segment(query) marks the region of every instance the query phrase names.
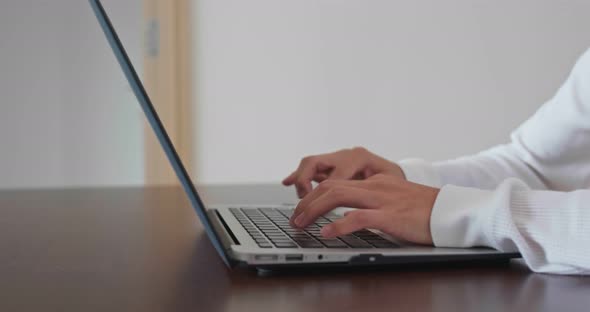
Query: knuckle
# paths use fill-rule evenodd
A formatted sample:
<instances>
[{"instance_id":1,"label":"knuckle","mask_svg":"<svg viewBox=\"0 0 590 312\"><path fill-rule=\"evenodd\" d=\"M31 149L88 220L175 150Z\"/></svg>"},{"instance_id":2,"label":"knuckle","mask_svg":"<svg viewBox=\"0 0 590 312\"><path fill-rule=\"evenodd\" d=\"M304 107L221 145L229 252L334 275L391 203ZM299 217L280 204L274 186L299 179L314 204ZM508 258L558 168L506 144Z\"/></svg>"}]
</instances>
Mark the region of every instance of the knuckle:
<instances>
[{"instance_id":1,"label":"knuckle","mask_svg":"<svg viewBox=\"0 0 590 312\"><path fill-rule=\"evenodd\" d=\"M333 223L332 222L331 227L334 233L338 234L342 232L342 225L339 223Z\"/></svg>"},{"instance_id":2,"label":"knuckle","mask_svg":"<svg viewBox=\"0 0 590 312\"><path fill-rule=\"evenodd\" d=\"M294 182L294 183L296 187L297 188L301 190L303 190L305 187L305 181L303 181L303 179L298 177Z\"/></svg>"},{"instance_id":3,"label":"knuckle","mask_svg":"<svg viewBox=\"0 0 590 312\"><path fill-rule=\"evenodd\" d=\"M317 157L315 156L308 156L304 157L301 161L301 163L305 165L310 164L311 164L315 161Z\"/></svg>"},{"instance_id":4,"label":"knuckle","mask_svg":"<svg viewBox=\"0 0 590 312\"><path fill-rule=\"evenodd\" d=\"M363 227L367 226L369 221L367 214L363 213L363 211L354 211L350 213L350 217L353 222L357 225Z\"/></svg>"},{"instance_id":5,"label":"knuckle","mask_svg":"<svg viewBox=\"0 0 590 312\"><path fill-rule=\"evenodd\" d=\"M378 173L374 175L375 179L381 179L385 178L385 174L382 173Z\"/></svg>"},{"instance_id":6,"label":"knuckle","mask_svg":"<svg viewBox=\"0 0 590 312\"><path fill-rule=\"evenodd\" d=\"M385 174L381 173L377 173L371 177L371 181L377 183L385 184L388 179L388 176Z\"/></svg>"},{"instance_id":7,"label":"knuckle","mask_svg":"<svg viewBox=\"0 0 590 312\"><path fill-rule=\"evenodd\" d=\"M335 184L333 180L327 180L320 182L317 188L318 188L318 191L322 192L326 192L334 188Z\"/></svg>"},{"instance_id":8,"label":"knuckle","mask_svg":"<svg viewBox=\"0 0 590 312\"><path fill-rule=\"evenodd\" d=\"M335 186L331 188L330 187L329 193L330 191L330 195L336 198L341 198L345 196L348 190L342 186Z\"/></svg>"},{"instance_id":9,"label":"knuckle","mask_svg":"<svg viewBox=\"0 0 590 312\"><path fill-rule=\"evenodd\" d=\"M372 179L372 180L368 182L371 189L382 189L386 187L387 185L387 183L381 179Z\"/></svg>"},{"instance_id":10,"label":"knuckle","mask_svg":"<svg viewBox=\"0 0 590 312\"><path fill-rule=\"evenodd\" d=\"M358 154L362 154L363 155L369 153L369 152L366 148L359 146L355 147L354 147L350 150Z\"/></svg>"}]
</instances>

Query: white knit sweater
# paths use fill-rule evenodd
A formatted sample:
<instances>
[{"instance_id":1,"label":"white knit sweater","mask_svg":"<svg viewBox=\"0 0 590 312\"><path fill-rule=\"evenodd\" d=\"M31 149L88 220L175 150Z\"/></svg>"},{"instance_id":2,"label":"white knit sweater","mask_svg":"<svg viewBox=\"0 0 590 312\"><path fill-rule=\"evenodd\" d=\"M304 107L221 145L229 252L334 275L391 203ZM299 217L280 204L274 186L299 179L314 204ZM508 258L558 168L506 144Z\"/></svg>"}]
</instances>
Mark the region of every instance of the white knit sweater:
<instances>
[{"instance_id":1,"label":"white knit sweater","mask_svg":"<svg viewBox=\"0 0 590 312\"><path fill-rule=\"evenodd\" d=\"M419 160L406 160L399 163L409 181L442 188L431 214L431 229L435 245L442 247L462 247L485 246L504 251L519 251L530 268L537 272L565 274L590 274L590 49L579 60L567 80L554 97L513 133L511 143L499 146L475 155L444 162L430 163Z\"/></svg>"}]
</instances>

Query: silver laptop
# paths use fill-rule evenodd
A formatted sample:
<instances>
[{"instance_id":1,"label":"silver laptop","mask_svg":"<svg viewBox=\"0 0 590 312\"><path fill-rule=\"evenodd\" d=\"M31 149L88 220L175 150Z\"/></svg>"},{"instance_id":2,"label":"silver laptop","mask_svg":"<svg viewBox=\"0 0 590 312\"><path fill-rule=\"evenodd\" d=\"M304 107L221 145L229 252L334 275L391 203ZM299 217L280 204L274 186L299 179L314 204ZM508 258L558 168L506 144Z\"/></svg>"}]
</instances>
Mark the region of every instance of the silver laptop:
<instances>
[{"instance_id":1,"label":"silver laptop","mask_svg":"<svg viewBox=\"0 0 590 312\"><path fill-rule=\"evenodd\" d=\"M168 159L178 177L210 240L225 263L231 267L242 265L265 270L289 267L322 266L362 266L463 261L504 260L521 256L517 253L503 253L492 249L482 248L461 249L426 247L399 242L382 233L368 229L333 239L324 239L320 234L321 227L341 217L334 212L319 218L314 224L304 229L293 229L288 223L295 207L282 205L270 206L208 206L203 203L169 137L103 7L99 0L90 0L91 5L113 51Z\"/></svg>"}]
</instances>

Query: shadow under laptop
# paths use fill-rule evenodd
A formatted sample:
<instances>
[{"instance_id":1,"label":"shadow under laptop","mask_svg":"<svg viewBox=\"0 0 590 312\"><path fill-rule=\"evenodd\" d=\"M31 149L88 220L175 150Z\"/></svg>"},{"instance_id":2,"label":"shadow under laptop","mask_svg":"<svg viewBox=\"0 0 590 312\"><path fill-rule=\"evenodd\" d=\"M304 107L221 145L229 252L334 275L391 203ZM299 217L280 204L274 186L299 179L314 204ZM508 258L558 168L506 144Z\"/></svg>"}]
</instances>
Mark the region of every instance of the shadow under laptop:
<instances>
[{"instance_id":1,"label":"shadow under laptop","mask_svg":"<svg viewBox=\"0 0 590 312\"><path fill-rule=\"evenodd\" d=\"M172 275L162 281L166 284L156 286L166 289L166 298L157 301L166 303L165 308L169 310L181 310L198 304L204 311L263 310L292 311L313 311L318 310L361 311L368 305L374 306L376 300L384 307L398 307L406 305L426 310L436 310L436 306L452 306L454 301L468 304L474 310L487 303L498 308L497 298L509 298L501 306L519 301L518 293L530 294L541 290L538 278L533 288L522 290L530 285L527 281L529 276L534 276L526 267L515 262L509 263L505 261L422 264L350 268L318 267L293 267L285 269L259 272L253 269L227 268L221 260L205 235L199 234L191 250L187 250L178 256ZM290 302L290 306L285 306L284 302Z\"/></svg>"},{"instance_id":2,"label":"shadow under laptop","mask_svg":"<svg viewBox=\"0 0 590 312\"><path fill-rule=\"evenodd\" d=\"M489 260L471 260L442 262L420 263L401 263L391 264L369 265L349 266L345 265L339 266L333 263L327 264L295 265L290 266L286 265L274 267L262 267L258 269L248 269L252 274L256 274L261 277L281 277L324 274L345 274L358 273L360 274L372 272L387 272L391 273L409 271L419 271L428 272L445 270L450 271L473 269L491 269L506 268L511 265L511 261L506 259L498 260Z\"/></svg>"}]
</instances>

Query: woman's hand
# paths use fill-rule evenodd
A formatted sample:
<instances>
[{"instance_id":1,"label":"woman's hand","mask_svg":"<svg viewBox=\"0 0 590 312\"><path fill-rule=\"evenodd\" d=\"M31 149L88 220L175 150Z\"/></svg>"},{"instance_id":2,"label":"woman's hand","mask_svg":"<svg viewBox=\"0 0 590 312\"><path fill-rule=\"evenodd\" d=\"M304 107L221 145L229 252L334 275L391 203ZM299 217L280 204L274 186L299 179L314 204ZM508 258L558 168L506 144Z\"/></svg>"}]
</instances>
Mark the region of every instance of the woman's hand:
<instances>
[{"instance_id":1,"label":"woman's hand","mask_svg":"<svg viewBox=\"0 0 590 312\"><path fill-rule=\"evenodd\" d=\"M333 237L345 235L365 228L376 229L403 240L420 244L432 245L433 241L430 229L430 217L439 189L409 182L393 175L377 174L365 180L358 181L342 180L325 180L300 201L292 217L291 222L294 226L303 228L311 224L319 217L338 207L360 208L358 210L347 212L343 218L323 227L321 232L324 237Z\"/></svg>"},{"instance_id":2,"label":"woman's hand","mask_svg":"<svg viewBox=\"0 0 590 312\"><path fill-rule=\"evenodd\" d=\"M394 176L400 179L406 179L400 167L396 164L374 154L363 148L358 147L356 148L343 150L331 153L306 157L301 160L298 168L283 181L285 186L295 185L299 198L302 198L312 191L312 181L319 182L326 180L361 180L366 179L376 174L382 174Z\"/></svg>"}]
</instances>

